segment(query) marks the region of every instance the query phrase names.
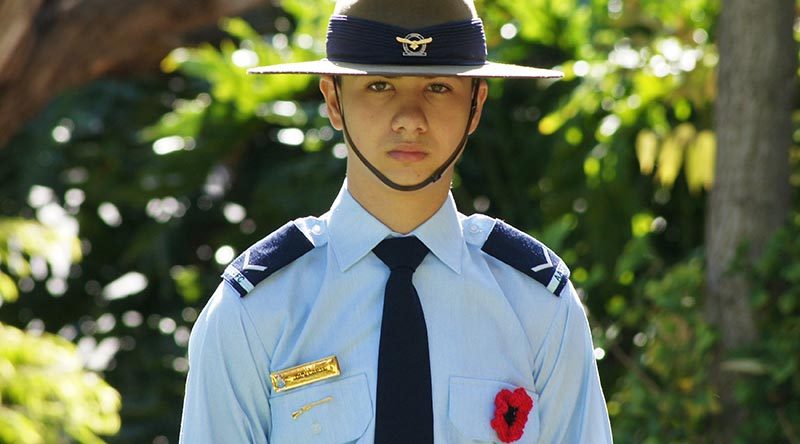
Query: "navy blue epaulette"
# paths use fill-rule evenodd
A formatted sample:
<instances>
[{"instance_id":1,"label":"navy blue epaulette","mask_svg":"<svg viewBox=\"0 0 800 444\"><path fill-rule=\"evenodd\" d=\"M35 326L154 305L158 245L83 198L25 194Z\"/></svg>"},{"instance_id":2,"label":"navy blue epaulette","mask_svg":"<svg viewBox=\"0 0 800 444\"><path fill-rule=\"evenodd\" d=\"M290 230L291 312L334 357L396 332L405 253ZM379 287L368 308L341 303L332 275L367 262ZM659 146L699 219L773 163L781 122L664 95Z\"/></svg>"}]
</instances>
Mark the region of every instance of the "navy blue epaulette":
<instances>
[{"instance_id":1,"label":"navy blue epaulette","mask_svg":"<svg viewBox=\"0 0 800 444\"><path fill-rule=\"evenodd\" d=\"M563 261L551 250L539 241L531 236L498 219L495 223L491 232L482 247L483 251L512 267L536 280L557 296L560 296L562 290L567 284L570 273Z\"/></svg>"},{"instance_id":2,"label":"navy blue epaulette","mask_svg":"<svg viewBox=\"0 0 800 444\"><path fill-rule=\"evenodd\" d=\"M221 277L228 283L244 298L256 285L274 273L312 250L314 246L298 227L293 222L289 222L274 232L250 247L231 263L225 270Z\"/></svg>"}]
</instances>

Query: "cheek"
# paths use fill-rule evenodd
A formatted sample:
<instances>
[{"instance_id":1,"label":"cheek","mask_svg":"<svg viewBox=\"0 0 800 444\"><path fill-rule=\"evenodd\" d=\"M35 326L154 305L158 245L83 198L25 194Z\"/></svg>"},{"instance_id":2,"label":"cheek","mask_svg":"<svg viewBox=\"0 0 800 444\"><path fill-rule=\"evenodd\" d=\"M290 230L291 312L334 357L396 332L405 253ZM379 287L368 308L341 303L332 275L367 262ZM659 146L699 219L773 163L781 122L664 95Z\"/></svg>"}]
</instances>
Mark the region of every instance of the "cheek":
<instances>
[{"instance_id":1,"label":"cheek","mask_svg":"<svg viewBox=\"0 0 800 444\"><path fill-rule=\"evenodd\" d=\"M359 133L378 133L382 130L387 131L391 129L392 113L388 106L376 106L372 105L368 106L362 105L345 108L345 118L350 132L354 132L357 125Z\"/></svg>"},{"instance_id":2,"label":"cheek","mask_svg":"<svg viewBox=\"0 0 800 444\"><path fill-rule=\"evenodd\" d=\"M391 130L390 120L379 110L372 109L360 106L358 107L345 107L345 114L344 116L348 131L351 137L361 150L369 150L371 146L379 142L380 137L386 134Z\"/></svg>"},{"instance_id":3,"label":"cheek","mask_svg":"<svg viewBox=\"0 0 800 444\"><path fill-rule=\"evenodd\" d=\"M448 128L450 133L457 133L458 137L461 137L469 119L469 104L458 101L439 108L435 114L435 122L437 126L445 127Z\"/></svg>"},{"instance_id":4,"label":"cheek","mask_svg":"<svg viewBox=\"0 0 800 444\"><path fill-rule=\"evenodd\" d=\"M374 120L382 118L388 113L389 109L388 107L384 105L365 102L361 102L356 106L352 106L346 111L353 115L357 116L362 119L369 120Z\"/></svg>"}]
</instances>

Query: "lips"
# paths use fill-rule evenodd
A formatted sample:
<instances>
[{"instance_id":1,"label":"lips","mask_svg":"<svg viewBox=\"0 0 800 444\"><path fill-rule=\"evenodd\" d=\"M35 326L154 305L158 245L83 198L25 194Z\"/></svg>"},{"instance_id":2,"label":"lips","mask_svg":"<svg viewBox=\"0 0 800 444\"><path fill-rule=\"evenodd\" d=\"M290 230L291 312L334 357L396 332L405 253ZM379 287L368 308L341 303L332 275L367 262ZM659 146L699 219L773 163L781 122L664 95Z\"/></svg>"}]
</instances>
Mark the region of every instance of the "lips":
<instances>
[{"instance_id":1,"label":"lips","mask_svg":"<svg viewBox=\"0 0 800 444\"><path fill-rule=\"evenodd\" d=\"M427 154L423 152L415 151L403 151L395 150L388 153L389 156L394 159L403 162L417 162L422 160L426 158Z\"/></svg>"},{"instance_id":2,"label":"lips","mask_svg":"<svg viewBox=\"0 0 800 444\"><path fill-rule=\"evenodd\" d=\"M397 146L386 154L395 160L403 162L417 162L425 159L429 154L423 150L419 144L409 143L404 143Z\"/></svg>"}]
</instances>

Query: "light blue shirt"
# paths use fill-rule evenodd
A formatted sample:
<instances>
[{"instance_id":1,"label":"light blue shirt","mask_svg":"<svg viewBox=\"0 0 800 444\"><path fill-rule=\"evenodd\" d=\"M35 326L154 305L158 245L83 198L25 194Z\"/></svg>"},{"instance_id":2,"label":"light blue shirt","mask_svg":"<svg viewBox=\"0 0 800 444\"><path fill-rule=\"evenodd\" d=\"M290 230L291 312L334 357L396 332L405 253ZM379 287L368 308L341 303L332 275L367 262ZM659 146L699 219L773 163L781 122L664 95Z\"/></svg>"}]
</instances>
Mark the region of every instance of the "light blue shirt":
<instances>
[{"instance_id":1,"label":"light blue shirt","mask_svg":"<svg viewBox=\"0 0 800 444\"><path fill-rule=\"evenodd\" d=\"M229 283L220 284L193 327L189 348L189 369L180 438L183 444L224 443L373 443L377 362L384 291L390 270L370 251L385 237L397 235L361 207L346 190L346 182L329 212L322 216L297 219L295 223L314 248L259 283L243 298ZM450 195L438 212L413 232L431 251L412 277L424 311L429 340L435 443L500 442L490 424L494 411L494 399L499 390L523 387L535 402L519 443L612 443L609 421L595 361L587 319L572 284L567 284L558 297L538 282L481 250L496 221L483 215L460 215ZM338 358L342 375L277 394L268 374L332 355ZM309 409L293 419L292 412L328 397L333 399ZM415 390L415 381L408 381L408 390Z\"/></svg>"}]
</instances>

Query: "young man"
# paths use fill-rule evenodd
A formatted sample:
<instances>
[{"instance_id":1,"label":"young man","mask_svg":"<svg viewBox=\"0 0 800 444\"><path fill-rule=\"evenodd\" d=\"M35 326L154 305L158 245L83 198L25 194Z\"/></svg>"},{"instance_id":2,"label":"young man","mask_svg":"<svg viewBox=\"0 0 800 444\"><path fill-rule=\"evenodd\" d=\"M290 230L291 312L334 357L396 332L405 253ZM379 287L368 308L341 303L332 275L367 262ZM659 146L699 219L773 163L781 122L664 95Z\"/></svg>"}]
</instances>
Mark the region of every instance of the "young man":
<instances>
[{"instance_id":1,"label":"young man","mask_svg":"<svg viewBox=\"0 0 800 444\"><path fill-rule=\"evenodd\" d=\"M190 366L181 432L182 443L433 443L502 442L539 443L610 443L611 434L586 317L562 261L541 243L500 221L478 214L467 217L458 213L449 191L454 164L479 121L488 90L484 77L556 78L559 72L487 62L483 29L470 0L350 0L338 2L329 27L326 60L255 68L254 74L318 73L331 124L343 132L348 146L347 179L328 214L294 220L248 249L225 270L223 280L194 326L189 349Z\"/></svg>"}]
</instances>

